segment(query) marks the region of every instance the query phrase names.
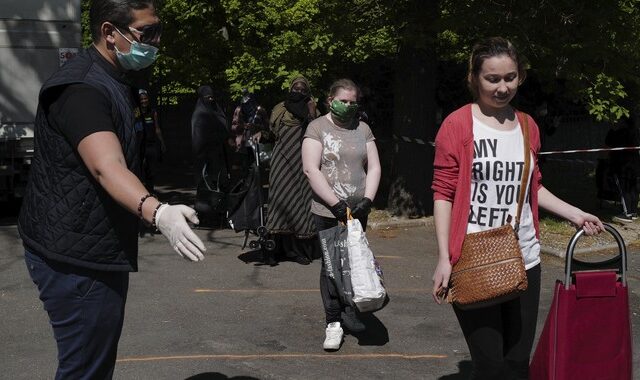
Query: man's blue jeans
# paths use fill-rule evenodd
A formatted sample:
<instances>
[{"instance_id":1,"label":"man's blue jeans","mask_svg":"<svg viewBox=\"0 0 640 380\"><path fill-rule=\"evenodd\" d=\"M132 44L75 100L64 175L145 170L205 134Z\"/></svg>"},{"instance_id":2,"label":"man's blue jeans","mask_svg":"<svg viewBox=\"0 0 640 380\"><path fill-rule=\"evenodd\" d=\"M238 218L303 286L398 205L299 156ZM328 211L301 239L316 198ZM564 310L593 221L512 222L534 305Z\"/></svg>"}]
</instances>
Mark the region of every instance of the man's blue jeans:
<instances>
[{"instance_id":1,"label":"man's blue jeans","mask_svg":"<svg viewBox=\"0 0 640 380\"><path fill-rule=\"evenodd\" d=\"M117 346L122 330L129 277L129 272L109 272L92 270L46 259L25 250L25 260L30 276L38 288L41 300L49 316L58 348L58 368L55 379L112 379L117 352Z\"/></svg>"}]
</instances>

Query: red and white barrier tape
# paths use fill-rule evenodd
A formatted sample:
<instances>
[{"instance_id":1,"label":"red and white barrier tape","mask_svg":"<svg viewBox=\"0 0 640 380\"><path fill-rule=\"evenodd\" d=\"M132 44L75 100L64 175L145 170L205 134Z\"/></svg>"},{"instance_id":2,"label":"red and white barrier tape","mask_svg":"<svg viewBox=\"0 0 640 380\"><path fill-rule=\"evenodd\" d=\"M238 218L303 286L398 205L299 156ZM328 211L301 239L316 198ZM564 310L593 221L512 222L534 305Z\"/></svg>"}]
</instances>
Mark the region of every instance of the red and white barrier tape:
<instances>
[{"instance_id":1,"label":"red and white barrier tape","mask_svg":"<svg viewBox=\"0 0 640 380\"><path fill-rule=\"evenodd\" d=\"M578 159L560 158L546 157L544 158L545 162L555 162L572 163L576 164L593 165L597 165L597 161L595 160L584 160Z\"/></svg>"},{"instance_id":2,"label":"red and white barrier tape","mask_svg":"<svg viewBox=\"0 0 640 380\"><path fill-rule=\"evenodd\" d=\"M612 151L635 150L640 150L640 147L620 147L616 148L605 148L585 149L565 150L555 151L539 152L538 155L562 154L581 153L595 152Z\"/></svg>"},{"instance_id":3,"label":"red and white barrier tape","mask_svg":"<svg viewBox=\"0 0 640 380\"><path fill-rule=\"evenodd\" d=\"M640 146L635 147L629 147L607 148L580 149L539 152L538 155L566 154L579 153L601 152L610 151L638 150L640 150ZM408 143L412 143L420 145L427 145L435 147L435 141L426 141L422 139L415 138L404 136L393 135L394 140Z\"/></svg>"},{"instance_id":4,"label":"red and white barrier tape","mask_svg":"<svg viewBox=\"0 0 640 380\"><path fill-rule=\"evenodd\" d=\"M415 138L406 136L403 136L393 135L393 139L397 141L402 141L408 143L414 143L420 145L428 145L435 146L435 142L428 142L422 139Z\"/></svg>"}]
</instances>

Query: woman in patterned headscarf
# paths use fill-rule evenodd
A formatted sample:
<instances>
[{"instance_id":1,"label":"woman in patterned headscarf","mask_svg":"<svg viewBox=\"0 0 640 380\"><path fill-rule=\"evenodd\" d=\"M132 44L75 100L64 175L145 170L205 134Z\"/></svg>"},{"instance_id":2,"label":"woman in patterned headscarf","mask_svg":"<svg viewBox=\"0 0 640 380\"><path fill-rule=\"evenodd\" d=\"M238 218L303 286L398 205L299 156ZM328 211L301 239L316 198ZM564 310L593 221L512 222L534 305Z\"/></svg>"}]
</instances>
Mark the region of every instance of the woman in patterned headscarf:
<instances>
[{"instance_id":1,"label":"woman in patterned headscarf","mask_svg":"<svg viewBox=\"0 0 640 380\"><path fill-rule=\"evenodd\" d=\"M311 198L311 189L302 170L301 151L301 142L308 123L318 116L315 103L310 94L310 85L304 77L300 76L294 79L291 83L289 93L286 100L276 105L271 114L270 127L275 139L269 179L270 183L267 228L274 236L280 255L304 265L309 264L312 260L320 257L319 247L315 238L316 233L310 212Z\"/></svg>"}]
</instances>

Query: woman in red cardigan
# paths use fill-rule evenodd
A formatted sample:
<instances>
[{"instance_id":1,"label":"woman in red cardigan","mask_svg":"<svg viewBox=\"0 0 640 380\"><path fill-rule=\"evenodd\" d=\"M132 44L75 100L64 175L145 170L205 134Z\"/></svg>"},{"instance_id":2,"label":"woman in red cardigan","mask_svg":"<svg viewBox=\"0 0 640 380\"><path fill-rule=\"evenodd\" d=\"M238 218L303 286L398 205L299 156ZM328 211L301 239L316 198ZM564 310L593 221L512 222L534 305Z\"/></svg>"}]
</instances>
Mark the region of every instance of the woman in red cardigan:
<instances>
[{"instance_id":1,"label":"woman in red cardigan","mask_svg":"<svg viewBox=\"0 0 640 380\"><path fill-rule=\"evenodd\" d=\"M528 115L516 112L510 103L526 75L524 66L512 44L506 39L493 37L476 44L471 55L467 82L475 101L455 111L445 119L437 135L432 188L434 192L434 215L439 254L439 259L433 278L433 298L439 304L444 290L448 287L452 266L459 259L462 243L466 234L495 228L505 224L508 216L516 214L519 185L524 174L530 178L518 234L528 279L528 289L517 298L497 305L471 310L463 310L453 306L469 348L473 364L472 379L528 379L528 363L535 334L540 290L540 252L538 218L538 206L566 219L590 235L603 231L604 227L599 219L559 199L540 184L541 177L536 158L540 148L539 131L533 119ZM524 143L520 125L528 125L532 166L528 173L524 173Z\"/></svg>"}]
</instances>

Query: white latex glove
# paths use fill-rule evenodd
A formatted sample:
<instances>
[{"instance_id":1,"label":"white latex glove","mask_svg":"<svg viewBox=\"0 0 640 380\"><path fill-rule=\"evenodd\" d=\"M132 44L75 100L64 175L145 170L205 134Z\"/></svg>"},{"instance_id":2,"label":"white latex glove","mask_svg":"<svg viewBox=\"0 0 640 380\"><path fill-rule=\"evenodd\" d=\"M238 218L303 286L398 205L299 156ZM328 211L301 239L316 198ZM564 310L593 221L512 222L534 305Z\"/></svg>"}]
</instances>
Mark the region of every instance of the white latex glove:
<instances>
[{"instance_id":1,"label":"white latex glove","mask_svg":"<svg viewBox=\"0 0 640 380\"><path fill-rule=\"evenodd\" d=\"M174 205L162 204L156 214L156 224L158 229L169 241L174 250L182 257L191 261L200 261L204 259L203 253L206 249L203 243L191 229L187 223L188 220L195 224L199 223L195 210L185 205Z\"/></svg>"}]
</instances>

